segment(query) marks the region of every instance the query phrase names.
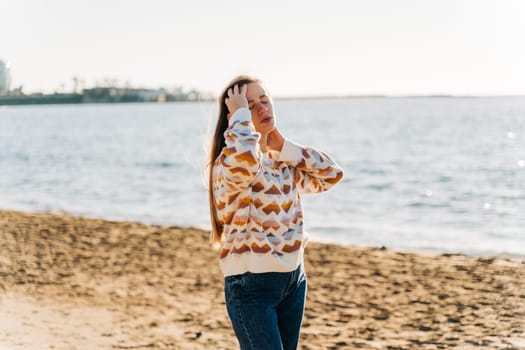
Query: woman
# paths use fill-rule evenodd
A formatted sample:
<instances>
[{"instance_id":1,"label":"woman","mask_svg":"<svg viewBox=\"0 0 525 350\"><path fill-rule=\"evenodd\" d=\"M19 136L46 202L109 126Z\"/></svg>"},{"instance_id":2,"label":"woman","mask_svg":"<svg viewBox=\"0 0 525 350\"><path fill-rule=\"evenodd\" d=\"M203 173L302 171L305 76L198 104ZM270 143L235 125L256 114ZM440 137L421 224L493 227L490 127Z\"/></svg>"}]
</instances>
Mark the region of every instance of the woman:
<instances>
[{"instance_id":1,"label":"woman","mask_svg":"<svg viewBox=\"0 0 525 350\"><path fill-rule=\"evenodd\" d=\"M307 242L307 235L303 228L303 215L300 194L326 191L342 179L343 171L329 156L312 148L301 146L283 137L276 127L276 119L271 98L259 78L243 75L232 80L219 98L219 115L210 154L209 195L212 226L211 240L214 245L220 248L220 265L225 278L225 296L227 308L236 336L242 349L297 349L305 302L307 284L303 264L303 252Z\"/></svg>"}]
</instances>

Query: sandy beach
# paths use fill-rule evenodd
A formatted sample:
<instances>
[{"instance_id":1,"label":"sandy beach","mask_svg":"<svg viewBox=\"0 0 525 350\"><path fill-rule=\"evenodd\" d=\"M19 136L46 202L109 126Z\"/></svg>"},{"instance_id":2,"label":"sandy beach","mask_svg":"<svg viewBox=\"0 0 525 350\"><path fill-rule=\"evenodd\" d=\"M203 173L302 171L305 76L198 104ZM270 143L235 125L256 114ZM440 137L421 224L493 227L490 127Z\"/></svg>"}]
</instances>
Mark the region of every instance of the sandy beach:
<instances>
[{"instance_id":1,"label":"sandy beach","mask_svg":"<svg viewBox=\"0 0 525 350\"><path fill-rule=\"evenodd\" d=\"M66 214L28 213L0 210L0 349L238 349L225 308L223 293L223 281L216 254L208 245L208 232L196 229L82 218ZM306 262L309 288L300 349L525 349L525 263L513 260L471 257L460 255L399 252L388 249L312 243L307 247Z\"/></svg>"}]
</instances>

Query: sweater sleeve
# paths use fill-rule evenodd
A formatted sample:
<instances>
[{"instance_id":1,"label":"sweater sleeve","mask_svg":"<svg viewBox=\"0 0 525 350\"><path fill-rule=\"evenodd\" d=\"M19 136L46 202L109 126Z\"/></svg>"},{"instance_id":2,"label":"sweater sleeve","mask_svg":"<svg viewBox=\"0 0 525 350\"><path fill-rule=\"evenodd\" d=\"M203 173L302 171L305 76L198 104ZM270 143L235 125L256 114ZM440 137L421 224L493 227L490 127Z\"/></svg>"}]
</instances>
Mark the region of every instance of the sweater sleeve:
<instances>
[{"instance_id":1,"label":"sweater sleeve","mask_svg":"<svg viewBox=\"0 0 525 350\"><path fill-rule=\"evenodd\" d=\"M232 116L229 121L229 125L224 134L225 140L225 146L217 158L217 162L223 169L224 180L229 188L235 190L242 190L247 188L256 176L261 166L261 161L262 155L259 146L260 133L256 132L251 119L250 111L246 108L239 108Z\"/></svg>"},{"instance_id":2,"label":"sweater sleeve","mask_svg":"<svg viewBox=\"0 0 525 350\"><path fill-rule=\"evenodd\" d=\"M313 148L301 146L289 140L285 139L282 150L280 152L278 160L282 162L287 162L296 169L295 176L295 183L300 193L314 193L326 191L341 180L343 177L343 170L339 165L326 154Z\"/></svg>"}]
</instances>

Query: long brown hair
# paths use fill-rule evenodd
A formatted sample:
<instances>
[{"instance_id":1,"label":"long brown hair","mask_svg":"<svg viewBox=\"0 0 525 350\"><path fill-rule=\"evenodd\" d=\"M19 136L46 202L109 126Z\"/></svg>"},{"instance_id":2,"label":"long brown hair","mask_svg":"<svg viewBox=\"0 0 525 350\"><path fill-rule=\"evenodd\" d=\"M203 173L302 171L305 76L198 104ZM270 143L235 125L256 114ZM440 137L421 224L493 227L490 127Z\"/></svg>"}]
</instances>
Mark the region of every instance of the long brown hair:
<instances>
[{"instance_id":1,"label":"long brown hair","mask_svg":"<svg viewBox=\"0 0 525 350\"><path fill-rule=\"evenodd\" d=\"M209 156L209 165L208 163L209 173L208 192L209 200L211 223L210 242L214 248L219 248L222 240L223 232L223 227L218 220L213 191L213 168L215 161L225 146L225 142L224 133L228 126L228 115L229 111L225 102L227 96L228 90L236 85L242 86L251 83L262 83L261 79L253 75L245 74L236 77L230 81L230 82L222 92L218 98L218 107L219 105L218 117L213 138L211 144Z\"/></svg>"}]
</instances>

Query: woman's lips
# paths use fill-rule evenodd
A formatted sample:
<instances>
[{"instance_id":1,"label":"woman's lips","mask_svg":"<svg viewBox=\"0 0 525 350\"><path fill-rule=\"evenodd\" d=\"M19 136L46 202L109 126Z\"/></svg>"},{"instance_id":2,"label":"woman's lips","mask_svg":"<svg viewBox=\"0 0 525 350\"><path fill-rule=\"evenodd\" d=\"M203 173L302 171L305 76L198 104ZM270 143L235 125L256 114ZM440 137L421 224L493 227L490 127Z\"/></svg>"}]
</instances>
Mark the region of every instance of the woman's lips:
<instances>
[{"instance_id":1,"label":"woman's lips","mask_svg":"<svg viewBox=\"0 0 525 350\"><path fill-rule=\"evenodd\" d=\"M269 122L274 118L270 116L268 117L266 117L261 120L261 123L265 123Z\"/></svg>"}]
</instances>

